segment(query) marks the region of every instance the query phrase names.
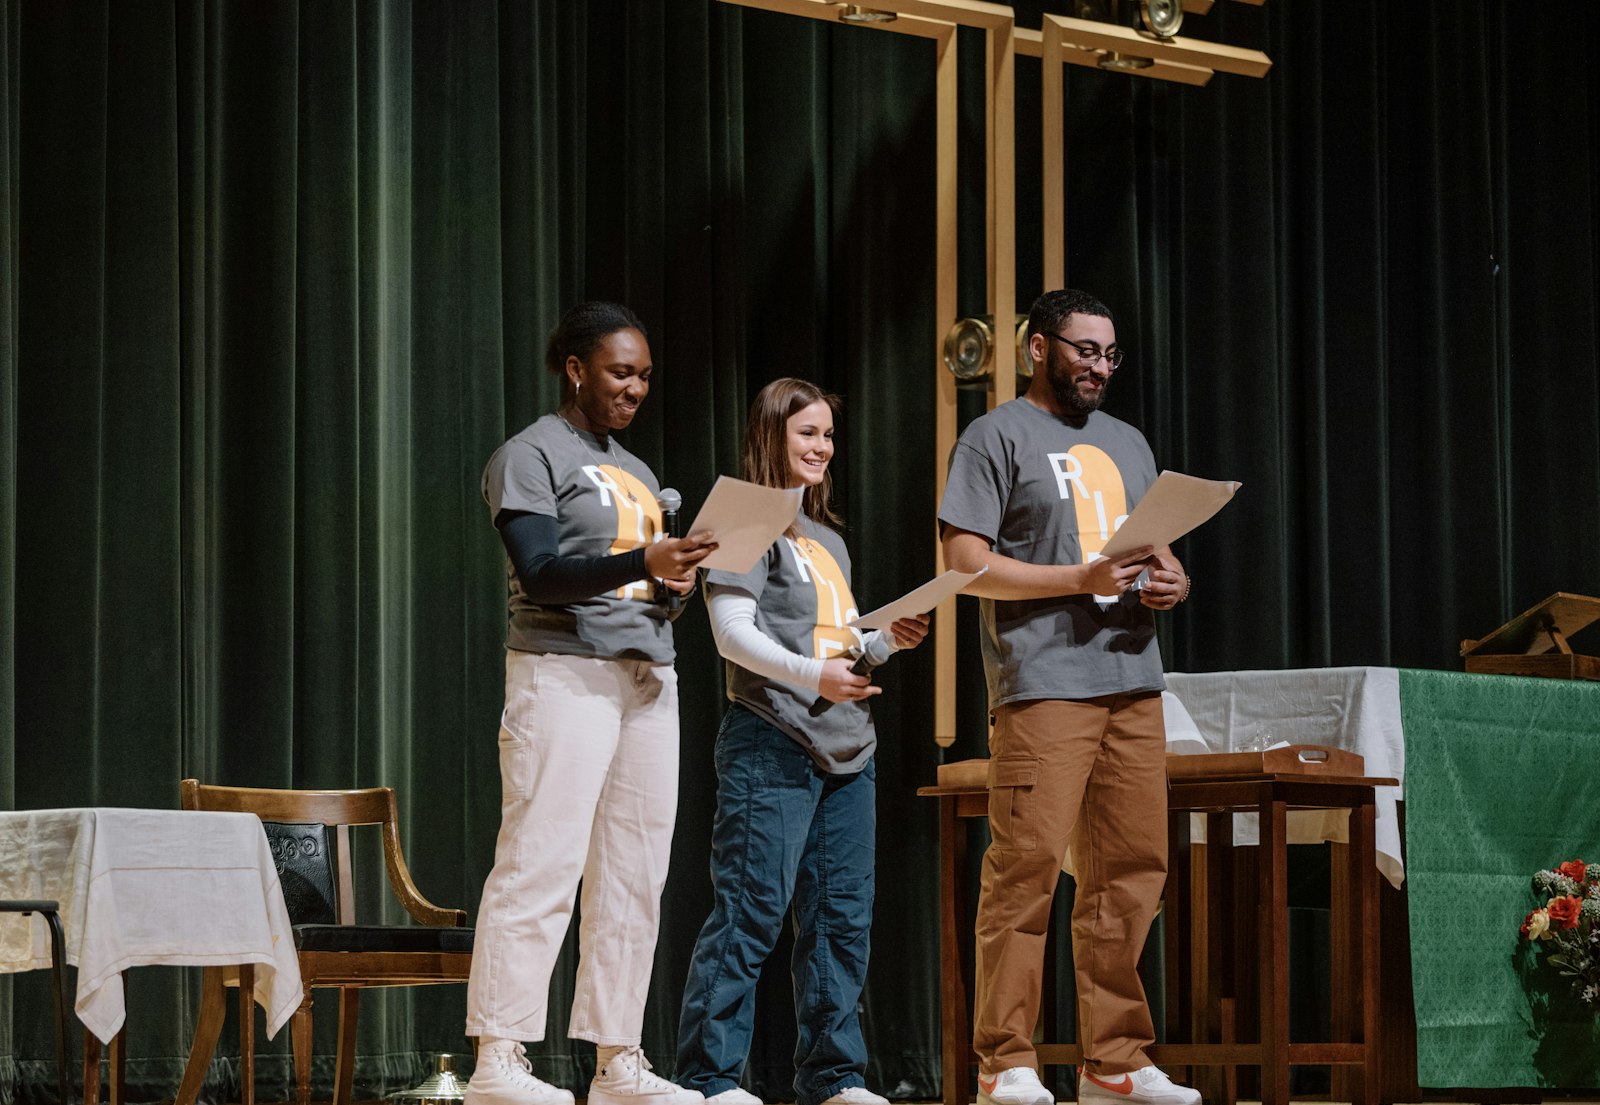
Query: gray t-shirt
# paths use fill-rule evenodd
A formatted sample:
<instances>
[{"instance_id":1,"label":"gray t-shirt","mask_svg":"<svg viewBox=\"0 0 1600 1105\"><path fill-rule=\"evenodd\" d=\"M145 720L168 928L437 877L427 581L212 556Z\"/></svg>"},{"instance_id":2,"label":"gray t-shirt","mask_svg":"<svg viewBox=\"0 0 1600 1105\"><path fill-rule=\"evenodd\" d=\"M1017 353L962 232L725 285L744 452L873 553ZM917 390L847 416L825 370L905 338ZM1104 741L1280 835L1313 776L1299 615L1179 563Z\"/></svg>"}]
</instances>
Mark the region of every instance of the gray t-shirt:
<instances>
[{"instance_id":1,"label":"gray t-shirt","mask_svg":"<svg viewBox=\"0 0 1600 1105\"><path fill-rule=\"evenodd\" d=\"M1101 411L1092 412L1080 428L1018 398L975 420L962 434L951 456L948 482L938 515L941 522L992 539L995 552L1029 563L1052 565L1078 564L1093 560L1157 477L1152 452L1139 430ZM980 599L982 646L991 709L1010 702L1041 699L1080 699L1119 693L1165 688L1152 612L1141 604L1135 589L1114 600L1078 595L1019 601Z\"/></svg>"},{"instance_id":2,"label":"gray t-shirt","mask_svg":"<svg viewBox=\"0 0 1600 1105\"><path fill-rule=\"evenodd\" d=\"M559 556L604 557L650 545L662 533L662 516L656 497L660 486L648 467L611 438L604 446L596 436L579 430L558 415L548 413L503 444L491 457L482 476L483 493L493 520L503 509L552 516L559 522ZM508 557L509 621L506 647L518 651L671 663L674 657L672 630L665 607L653 600L653 583L647 577L605 594L563 605L541 605L528 600Z\"/></svg>"},{"instance_id":3,"label":"gray t-shirt","mask_svg":"<svg viewBox=\"0 0 1600 1105\"><path fill-rule=\"evenodd\" d=\"M738 588L756 599L757 628L783 647L807 657L828 659L857 653L861 635L845 626L858 614L850 586L851 559L838 533L803 516L797 521L797 537L781 536L748 573L739 574L717 569L706 573L709 586ZM864 701L836 702L817 719L808 715L818 693L761 677L729 661L726 665L727 694L779 728L808 751L822 770L831 774L852 774L864 769L875 748L876 739L869 709Z\"/></svg>"}]
</instances>

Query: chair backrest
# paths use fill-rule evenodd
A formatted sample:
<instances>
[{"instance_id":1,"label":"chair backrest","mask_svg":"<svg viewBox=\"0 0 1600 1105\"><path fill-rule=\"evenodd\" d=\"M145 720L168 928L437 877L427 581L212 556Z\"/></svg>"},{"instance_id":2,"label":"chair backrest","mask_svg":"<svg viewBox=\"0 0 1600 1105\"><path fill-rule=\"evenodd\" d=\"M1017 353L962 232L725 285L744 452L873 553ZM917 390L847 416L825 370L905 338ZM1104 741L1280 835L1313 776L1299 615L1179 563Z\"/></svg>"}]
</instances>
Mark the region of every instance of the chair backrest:
<instances>
[{"instance_id":1,"label":"chair backrest","mask_svg":"<svg viewBox=\"0 0 1600 1105\"><path fill-rule=\"evenodd\" d=\"M295 790L205 785L194 779L184 779L180 786L182 809L190 810L252 813L268 824L268 835L282 877L286 868L279 851L293 845L304 851L316 851L316 825L326 826L331 832L322 834L323 841L332 836L331 860L335 922L342 924L356 923L349 832L351 826L380 825L386 866L392 890L411 916L421 923L435 925L465 925L465 911L439 908L423 897L412 882L399 842L396 797L392 788L382 787L345 790ZM308 877L315 881L315 870L322 861L313 855Z\"/></svg>"},{"instance_id":2,"label":"chair backrest","mask_svg":"<svg viewBox=\"0 0 1600 1105\"><path fill-rule=\"evenodd\" d=\"M286 907L292 924L334 924L338 919L335 864L336 832L320 822L294 823L263 821L262 825L273 857Z\"/></svg>"}]
</instances>

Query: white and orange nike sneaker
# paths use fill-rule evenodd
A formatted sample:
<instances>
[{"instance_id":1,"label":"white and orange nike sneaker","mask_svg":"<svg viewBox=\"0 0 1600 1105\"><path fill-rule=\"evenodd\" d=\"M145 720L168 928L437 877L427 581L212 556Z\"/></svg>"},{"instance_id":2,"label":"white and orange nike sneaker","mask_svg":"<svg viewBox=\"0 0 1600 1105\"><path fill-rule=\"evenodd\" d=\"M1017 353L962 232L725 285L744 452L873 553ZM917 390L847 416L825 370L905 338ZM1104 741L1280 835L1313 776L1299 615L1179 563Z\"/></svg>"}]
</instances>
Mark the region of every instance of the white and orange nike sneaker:
<instances>
[{"instance_id":1,"label":"white and orange nike sneaker","mask_svg":"<svg viewBox=\"0 0 1600 1105\"><path fill-rule=\"evenodd\" d=\"M1201 1105L1202 1098L1199 1092L1191 1088L1174 1084L1158 1067L1150 1065L1131 1072L1112 1077L1099 1077L1085 1071L1080 1074L1078 1098L1079 1105Z\"/></svg>"},{"instance_id":2,"label":"white and orange nike sneaker","mask_svg":"<svg viewBox=\"0 0 1600 1105\"><path fill-rule=\"evenodd\" d=\"M1035 1070L1031 1067L1018 1066L1002 1070L992 1078L979 1074L978 1082L979 1088L978 1105L1055 1105L1054 1095L1043 1087Z\"/></svg>"}]
</instances>

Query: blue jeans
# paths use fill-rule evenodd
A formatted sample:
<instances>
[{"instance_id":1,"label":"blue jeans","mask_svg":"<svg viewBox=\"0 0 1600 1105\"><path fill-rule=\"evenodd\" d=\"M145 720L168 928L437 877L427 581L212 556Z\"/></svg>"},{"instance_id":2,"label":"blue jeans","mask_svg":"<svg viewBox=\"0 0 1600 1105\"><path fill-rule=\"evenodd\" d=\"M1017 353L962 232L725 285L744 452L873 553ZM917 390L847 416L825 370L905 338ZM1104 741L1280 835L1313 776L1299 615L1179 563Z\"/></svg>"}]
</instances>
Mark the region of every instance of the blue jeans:
<instances>
[{"instance_id":1,"label":"blue jeans","mask_svg":"<svg viewBox=\"0 0 1600 1105\"><path fill-rule=\"evenodd\" d=\"M865 1085L866 1054L857 1008L868 965L873 898L876 818L874 761L857 775L824 775L795 740L737 703L725 714L714 755L720 784L712 844L713 909L696 942L686 984L677 1045L677 1077L681 1084L710 1096L737 1086L751 1046L757 980L762 964L774 948L791 905L795 932L792 974L798 1030L794 1087L797 1105L816 1105L847 1087Z\"/></svg>"}]
</instances>

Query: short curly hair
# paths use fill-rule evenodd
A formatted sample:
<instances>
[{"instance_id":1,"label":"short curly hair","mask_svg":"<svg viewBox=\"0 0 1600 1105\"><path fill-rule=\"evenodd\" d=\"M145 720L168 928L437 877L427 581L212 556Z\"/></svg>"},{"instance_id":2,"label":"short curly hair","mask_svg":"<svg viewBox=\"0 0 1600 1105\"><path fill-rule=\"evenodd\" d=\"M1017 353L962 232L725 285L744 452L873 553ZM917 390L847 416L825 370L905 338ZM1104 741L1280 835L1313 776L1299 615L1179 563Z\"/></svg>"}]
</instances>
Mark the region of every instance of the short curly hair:
<instances>
[{"instance_id":1,"label":"short curly hair","mask_svg":"<svg viewBox=\"0 0 1600 1105\"><path fill-rule=\"evenodd\" d=\"M1048 332L1057 334L1073 314L1083 314L1106 318L1114 323L1112 315L1108 308L1091 294L1075 289L1061 289L1044 293L1032 305L1029 315L1028 336Z\"/></svg>"}]
</instances>

